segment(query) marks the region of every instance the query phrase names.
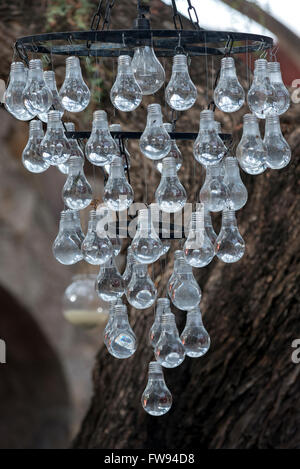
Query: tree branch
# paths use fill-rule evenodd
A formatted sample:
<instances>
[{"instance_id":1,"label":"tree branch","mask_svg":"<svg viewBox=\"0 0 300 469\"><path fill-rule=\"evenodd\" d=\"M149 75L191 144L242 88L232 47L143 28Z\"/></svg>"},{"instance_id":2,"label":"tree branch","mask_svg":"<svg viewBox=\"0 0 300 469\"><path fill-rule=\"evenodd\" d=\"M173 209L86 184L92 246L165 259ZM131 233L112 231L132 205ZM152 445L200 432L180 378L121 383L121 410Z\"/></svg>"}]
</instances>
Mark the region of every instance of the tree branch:
<instances>
[{"instance_id":1,"label":"tree branch","mask_svg":"<svg viewBox=\"0 0 300 469\"><path fill-rule=\"evenodd\" d=\"M220 0L224 3L253 20L272 32L277 36L281 47L289 58L300 68L300 38L292 31L255 3L247 0Z\"/></svg>"}]
</instances>

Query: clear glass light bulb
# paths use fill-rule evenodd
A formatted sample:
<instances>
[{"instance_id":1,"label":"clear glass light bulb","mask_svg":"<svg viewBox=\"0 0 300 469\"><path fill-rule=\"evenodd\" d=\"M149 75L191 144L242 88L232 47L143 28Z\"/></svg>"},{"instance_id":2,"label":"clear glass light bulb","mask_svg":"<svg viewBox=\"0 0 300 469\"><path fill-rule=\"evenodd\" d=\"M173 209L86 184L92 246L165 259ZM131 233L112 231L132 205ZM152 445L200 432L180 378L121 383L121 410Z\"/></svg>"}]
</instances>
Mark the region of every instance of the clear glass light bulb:
<instances>
[{"instance_id":1,"label":"clear glass light bulb","mask_svg":"<svg viewBox=\"0 0 300 469\"><path fill-rule=\"evenodd\" d=\"M206 206L209 211L213 212L217 212L221 211L226 207L226 203L228 194L227 186L225 185L224 178L221 174L222 168L222 163L206 167L206 174L205 181L200 191L200 199L202 203Z\"/></svg>"},{"instance_id":2,"label":"clear glass light bulb","mask_svg":"<svg viewBox=\"0 0 300 469\"><path fill-rule=\"evenodd\" d=\"M120 156L119 148L117 144L112 137L110 133L107 118L107 114L104 110L100 110L93 113L93 120L92 131L86 145L86 156L89 161L93 164L97 166L103 166L111 163L114 157Z\"/></svg>"},{"instance_id":3,"label":"clear glass light bulb","mask_svg":"<svg viewBox=\"0 0 300 469\"><path fill-rule=\"evenodd\" d=\"M290 95L288 90L284 84L282 78L281 70L279 62L269 62L267 66L269 79L272 86L275 90L275 94L274 99L275 101L274 106L274 110L277 115L280 115L284 113L289 109L290 105Z\"/></svg>"},{"instance_id":4,"label":"clear glass light bulb","mask_svg":"<svg viewBox=\"0 0 300 469\"><path fill-rule=\"evenodd\" d=\"M121 359L125 359L130 357L136 352L137 344L136 337L129 323L128 318L127 309L125 305L121 305L117 304L114 309L114 319L112 327L112 331L110 335L110 346L109 350L112 355L116 358Z\"/></svg>"},{"instance_id":5,"label":"clear glass light bulb","mask_svg":"<svg viewBox=\"0 0 300 469\"><path fill-rule=\"evenodd\" d=\"M41 143L41 148L42 156L44 160L52 165L59 165L65 163L69 159L71 152L70 146L67 138L66 138L59 111L49 111L48 115L48 119L47 130L43 139Z\"/></svg>"},{"instance_id":6,"label":"clear glass light bulb","mask_svg":"<svg viewBox=\"0 0 300 469\"><path fill-rule=\"evenodd\" d=\"M81 248L84 260L90 264L94 265L98 265L106 263L113 255L113 248L111 243L109 239L104 230L97 229L97 226L99 219L95 210L91 210L89 214L89 218L88 229L86 236L82 244Z\"/></svg>"},{"instance_id":7,"label":"clear glass light bulb","mask_svg":"<svg viewBox=\"0 0 300 469\"><path fill-rule=\"evenodd\" d=\"M210 339L209 335L203 325L202 316L199 307L187 313L186 324L184 329L180 337L183 344L185 348L187 355L192 358L197 358L201 357L206 354L210 347Z\"/></svg>"},{"instance_id":8,"label":"clear glass light bulb","mask_svg":"<svg viewBox=\"0 0 300 469\"><path fill-rule=\"evenodd\" d=\"M266 161L267 166L272 169L281 169L287 166L291 159L291 149L284 137L283 137L280 125L280 121L279 116L268 116L266 119L264 143L267 152Z\"/></svg>"},{"instance_id":9,"label":"clear glass light bulb","mask_svg":"<svg viewBox=\"0 0 300 469\"><path fill-rule=\"evenodd\" d=\"M197 90L190 77L188 69L187 60L187 56L182 54L174 55L173 61L173 65L171 78L166 88L165 93L165 97L166 101L171 108L178 111L184 111L191 108L195 104L197 97Z\"/></svg>"},{"instance_id":10,"label":"clear glass light bulb","mask_svg":"<svg viewBox=\"0 0 300 469\"><path fill-rule=\"evenodd\" d=\"M119 154L119 156L121 156L123 160L123 165L125 170L130 169L131 163L131 157L129 152L127 148L127 141L128 140L124 141L124 152L123 154ZM112 132L122 132L122 128L120 124L111 124L109 127L109 131ZM108 164L105 164L104 168L107 174L109 175L110 169L110 163L106 163ZM116 137L113 138L120 144L121 140L120 138Z\"/></svg>"},{"instance_id":11,"label":"clear glass light bulb","mask_svg":"<svg viewBox=\"0 0 300 469\"><path fill-rule=\"evenodd\" d=\"M53 97L51 91L48 87L44 79L43 73L42 62L40 59L34 59L29 61L29 68L27 82L23 92L23 98L25 106L31 114L43 113L48 112L52 104Z\"/></svg>"},{"instance_id":12,"label":"clear glass light bulb","mask_svg":"<svg viewBox=\"0 0 300 469\"><path fill-rule=\"evenodd\" d=\"M110 302L122 297L124 293L125 286L122 277L117 268L114 256L106 264L101 265L97 280L97 284L96 289L99 296L103 301Z\"/></svg>"},{"instance_id":13,"label":"clear glass light bulb","mask_svg":"<svg viewBox=\"0 0 300 469\"><path fill-rule=\"evenodd\" d=\"M171 157L175 159L176 163L176 169L177 171L181 168L183 160L182 155L178 147L175 139L171 139L171 148L168 157ZM155 160L154 163L157 169L160 173L162 173L163 161L164 160ZM172 133L172 124L168 123L164 123L163 125L165 129L168 133Z\"/></svg>"},{"instance_id":14,"label":"clear glass light bulb","mask_svg":"<svg viewBox=\"0 0 300 469\"><path fill-rule=\"evenodd\" d=\"M81 242L76 232L76 227L74 222L73 215L71 211L62 211L61 216L58 234L52 246L53 254L57 261L65 265L72 265L78 262L83 258L81 250Z\"/></svg>"},{"instance_id":15,"label":"clear glass light bulb","mask_svg":"<svg viewBox=\"0 0 300 469\"><path fill-rule=\"evenodd\" d=\"M165 312L170 312L170 302L168 298L159 298L157 301L156 309L155 314L155 318L150 330L149 335L149 343L154 349L160 337L161 333L161 322L162 314Z\"/></svg>"},{"instance_id":16,"label":"clear glass light bulb","mask_svg":"<svg viewBox=\"0 0 300 469\"><path fill-rule=\"evenodd\" d=\"M144 131L140 139L140 148L142 153L148 158L152 160L159 160L163 158L168 155L171 149L171 140L169 135L163 125L161 106L158 104L150 104L147 108L148 112L147 117L147 123Z\"/></svg>"},{"instance_id":17,"label":"clear glass light bulb","mask_svg":"<svg viewBox=\"0 0 300 469\"><path fill-rule=\"evenodd\" d=\"M175 320L174 314L170 312L162 313L161 326L161 334L159 339L155 347L154 353L156 359L159 364L166 368L174 368L180 365L184 361L185 357L185 349L180 339L178 331Z\"/></svg>"},{"instance_id":18,"label":"clear glass light bulb","mask_svg":"<svg viewBox=\"0 0 300 469\"><path fill-rule=\"evenodd\" d=\"M239 261L243 257L245 250L245 243L238 229L237 223L236 221L235 212L230 210L224 210L222 216L222 225L221 230L217 238L215 248L217 257L222 261L226 263L234 263Z\"/></svg>"},{"instance_id":19,"label":"clear glass light bulb","mask_svg":"<svg viewBox=\"0 0 300 469\"><path fill-rule=\"evenodd\" d=\"M65 205L71 209L77 210L81 210L87 207L91 203L93 195L92 193L92 189L85 176L83 168L83 162L81 157L75 156L71 156L69 159L69 167L68 176L62 191L62 195Z\"/></svg>"},{"instance_id":20,"label":"clear glass light bulb","mask_svg":"<svg viewBox=\"0 0 300 469\"><path fill-rule=\"evenodd\" d=\"M172 291L175 283L178 279L178 272L180 264L180 260L183 259L184 261L184 252L181 250L176 250L174 254L174 264L173 271L168 281L167 288L168 293L171 298Z\"/></svg>"},{"instance_id":21,"label":"clear glass light bulb","mask_svg":"<svg viewBox=\"0 0 300 469\"><path fill-rule=\"evenodd\" d=\"M257 175L263 173L266 169L266 148L261 137L258 121L254 115L250 114L246 114L243 118L244 122L242 138L236 150L236 155L240 166L245 172L251 175Z\"/></svg>"},{"instance_id":22,"label":"clear glass light bulb","mask_svg":"<svg viewBox=\"0 0 300 469\"><path fill-rule=\"evenodd\" d=\"M221 67L220 78L217 86L214 92L214 101L217 107L224 112L229 113L235 112L239 110L244 105L245 101L245 93L243 88L240 84L237 77L234 59L231 57L224 57L221 61Z\"/></svg>"},{"instance_id":23,"label":"clear glass light bulb","mask_svg":"<svg viewBox=\"0 0 300 469\"><path fill-rule=\"evenodd\" d=\"M64 82L60 90L59 95L63 106L67 111L72 112L80 112L84 110L88 105L90 101L90 91L83 79L82 74L79 57L71 56L66 59L66 73Z\"/></svg>"},{"instance_id":24,"label":"clear glass light bulb","mask_svg":"<svg viewBox=\"0 0 300 469\"><path fill-rule=\"evenodd\" d=\"M119 157L115 157L111 163L110 168L110 172L109 177L104 189L103 201L105 202L109 209L116 211L120 211L128 209L132 203L134 199L134 195L133 190L131 186L126 179L124 170L123 159Z\"/></svg>"},{"instance_id":25,"label":"clear glass light bulb","mask_svg":"<svg viewBox=\"0 0 300 469\"><path fill-rule=\"evenodd\" d=\"M190 265L197 268L201 268L207 266L212 260L215 254L214 247L209 238L206 232L204 224L204 206L201 211L193 212L192 215L188 237L184 245L184 254L186 262Z\"/></svg>"},{"instance_id":26,"label":"clear glass light bulb","mask_svg":"<svg viewBox=\"0 0 300 469\"><path fill-rule=\"evenodd\" d=\"M132 276L128 286L125 291L127 299L130 305L137 309L146 309L152 306L156 299L157 294L157 290L155 286L148 273L148 266L145 264L134 264Z\"/></svg>"},{"instance_id":27,"label":"clear glass light bulb","mask_svg":"<svg viewBox=\"0 0 300 469\"><path fill-rule=\"evenodd\" d=\"M213 246L215 245L215 242L217 238L212 222L210 211L208 209L204 203L204 224L206 231L207 234Z\"/></svg>"},{"instance_id":28,"label":"clear glass light bulb","mask_svg":"<svg viewBox=\"0 0 300 469\"><path fill-rule=\"evenodd\" d=\"M164 226L164 222L162 218L162 213L159 208L159 207L156 203L152 203L150 206L152 222L155 230L162 243L163 248L161 254L161 256L165 255L169 250L171 246L169 226Z\"/></svg>"},{"instance_id":29,"label":"clear glass light bulb","mask_svg":"<svg viewBox=\"0 0 300 469\"><path fill-rule=\"evenodd\" d=\"M84 161L84 154L79 145L76 139L74 139L68 138L68 140L70 151L70 156L77 156L81 158L83 163ZM64 163L60 164L57 166L60 172L64 174L68 174L69 168L69 160L68 160ZM72 122L65 122L64 124L67 131L70 132L75 132L75 124Z\"/></svg>"},{"instance_id":30,"label":"clear glass light bulb","mask_svg":"<svg viewBox=\"0 0 300 469\"><path fill-rule=\"evenodd\" d=\"M140 87L134 75L131 65L131 57L126 55L122 55L118 57L118 69L117 76L115 82L112 87L110 93L110 97L111 101L115 108L121 111L126 112L130 112L136 109L140 104L142 100L142 92Z\"/></svg>"},{"instance_id":31,"label":"clear glass light bulb","mask_svg":"<svg viewBox=\"0 0 300 469\"><path fill-rule=\"evenodd\" d=\"M163 212L172 213L180 211L184 206L186 202L187 198L186 190L180 182L177 174L176 167L176 162L174 158L170 157L166 157L163 161L163 166L161 180L159 185L155 193L155 199L158 206Z\"/></svg>"},{"instance_id":32,"label":"clear glass light bulb","mask_svg":"<svg viewBox=\"0 0 300 469\"><path fill-rule=\"evenodd\" d=\"M85 238L85 236L82 230L81 222L80 217L80 212L75 210L67 210L67 212L71 212L73 219L74 223L74 227L77 235L80 241L80 245L81 245Z\"/></svg>"},{"instance_id":33,"label":"clear glass light bulb","mask_svg":"<svg viewBox=\"0 0 300 469\"><path fill-rule=\"evenodd\" d=\"M179 259L176 277L171 290L169 290L169 296L173 304L179 309L183 310L188 311L198 306L200 302L202 294L199 286L193 275L192 266L188 264L184 257L183 259Z\"/></svg>"},{"instance_id":34,"label":"clear glass light bulb","mask_svg":"<svg viewBox=\"0 0 300 469\"><path fill-rule=\"evenodd\" d=\"M149 363L148 381L145 389L142 395L141 402L143 407L146 412L152 416L161 416L167 413L170 409L172 405L172 396L169 390L166 385L161 365L154 361Z\"/></svg>"},{"instance_id":35,"label":"clear glass light bulb","mask_svg":"<svg viewBox=\"0 0 300 469\"><path fill-rule=\"evenodd\" d=\"M125 288L127 288L129 284L132 277L133 271L133 267L137 262L132 252L131 246L130 245L127 249L127 253L126 266L122 276L124 282Z\"/></svg>"},{"instance_id":36,"label":"clear glass light bulb","mask_svg":"<svg viewBox=\"0 0 300 469\"><path fill-rule=\"evenodd\" d=\"M236 158L232 157L228 157L224 159L225 171L225 176L224 180L227 188L227 198L226 205L228 209L236 211L244 207L247 201L248 197L248 193L246 188L242 181L240 174L238 162Z\"/></svg>"},{"instance_id":37,"label":"clear glass light bulb","mask_svg":"<svg viewBox=\"0 0 300 469\"><path fill-rule=\"evenodd\" d=\"M32 120L29 125L29 138L27 143L22 154L22 161L25 168L29 171L33 173L40 173L45 171L49 168L50 164L44 160L41 153L40 146L42 140L44 136L44 134L41 121L37 120Z\"/></svg>"},{"instance_id":38,"label":"clear glass light bulb","mask_svg":"<svg viewBox=\"0 0 300 469\"><path fill-rule=\"evenodd\" d=\"M146 264L150 264L156 261L160 257L163 250L163 245L156 232L153 225L150 209L143 209L139 210L138 217L138 225L136 233L133 239L131 244L132 252L135 258L139 263Z\"/></svg>"},{"instance_id":39,"label":"clear glass light bulb","mask_svg":"<svg viewBox=\"0 0 300 469\"><path fill-rule=\"evenodd\" d=\"M272 84L271 84L268 72L268 62L264 59L259 59L255 61L254 79L250 89L248 93L248 104L251 111L255 116L261 119L265 119L267 115L274 114L276 107L276 95L275 90Z\"/></svg>"},{"instance_id":40,"label":"clear glass light bulb","mask_svg":"<svg viewBox=\"0 0 300 469\"><path fill-rule=\"evenodd\" d=\"M136 80L141 90L143 95L151 95L158 91L163 85L165 80L165 73L164 69L159 61L156 56L153 48L149 46L142 46L136 48L134 54L131 64L132 69Z\"/></svg>"},{"instance_id":41,"label":"clear glass light bulb","mask_svg":"<svg viewBox=\"0 0 300 469\"><path fill-rule=\"evenodd\" d=\"M214 165L221 161L226 151L226 148L222 140L218 134L216 128L216 124L214 120L214 115L213 111L209 110L205 110L200 113L200 124L199 133L195 142L193 151L195 159L200 163L206 167L210 165Z\"/></svg>"},{"instance_id":42,"label":"clear glass light bulb","mask_svg":"<svg viewBox=\"0 0 300 469\"><path fill-rule=\"evenodd\" d=\"M24 67L23 62L14 62L11 64L9 84L5 92L4 96L4 100L5 108L16 118L23 121L27 121L33 118L36 114L36 112L30 112L25 106L23 98L23 92L27 82L28 69Z\"/></svg>"},{"instance_id":43,"label":"clear glass light bulb","mask_svg":"<svg viewBox=\"0 0 300 469\"><path fill-rule=\"evenodd\" d=\"M108 316L108 304L100 300L96 293L95 288L96 274L81 274L73 276L71 284L67 287L64 293L62 306L64 318L74 326L86 329L92 329L100 326L102 328L107 320Z\"/></svg>"},{"instance_id":44,"label":"clear glass light bulb","mask_svg":"<svg viewBox=\"0 0 300 469\"><path fill-rule=\"evenodd\" d=\"M62 117L64 113L64 109L62 105L60 97L59 98L56 82L55 76L55 72L51 70L52 71L44 71L43 75L46 84L50 90L52 94L52 108L55 110L60 112L60 116ZM48 112L43 112L45 113L39 113L38 115L39 119L46 123L48 122Z\"/></svg>"}]
</instances>

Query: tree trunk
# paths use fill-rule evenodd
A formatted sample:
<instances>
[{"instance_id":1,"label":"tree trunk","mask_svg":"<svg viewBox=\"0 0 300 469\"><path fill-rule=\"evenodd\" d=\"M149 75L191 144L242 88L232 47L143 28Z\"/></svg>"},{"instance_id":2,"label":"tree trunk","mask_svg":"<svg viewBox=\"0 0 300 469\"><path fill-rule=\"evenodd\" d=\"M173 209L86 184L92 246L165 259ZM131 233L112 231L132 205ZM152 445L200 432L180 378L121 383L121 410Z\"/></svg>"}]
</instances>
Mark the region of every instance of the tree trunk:
<instances>
[{"instance_id":1,"label":"tree trunk","mask_svg":"<svg viewBox=\"0 0 300 469\"><path fill-rule=\"evenodd\" d=\"M292 363L292 341L300 336L299 295L299 240L300 236L299 207L300 111L295 105L281 120L284 132L293 150L292 163L282 171L269 171L257 177L242 175L249 192L249 199L246 207L237 213L238 224L247 246L244 258L238 264L226 265L215 259L209 267L194 271L203 292L202 309L205 325L212 339L211 350L201 359L187 358L179 368L164 371L166 382L173 395L173 408L165 416L157 418L147 415L139 402L147 380L147 365L154 356L148 342L148 333L153 321L153 310L141 311L130 309L130 320L139 342L138 350L131 359L122 361L112 358L103 347L98 354L94 371L94 396L80 432L74 443L75 448L150 449L233 448L300 448L300 412L298 403L300 366ZM148 191L148 202L152 202L159 179L150 162L139 155L137 143L131 146L133 183L137 200L143 200L147 181L152 181ZM205 104L206 65L204 59L193 59L192 78L199 86L199 104L182 116L178 123L178 131L197 130L200 111ZM195 166L190 145L180 144L184 158L184 169L178 173L190 196L190 201L195 200L203 180L199 164ZM155 265L155 279L159 289L159 296L164 296L166 284L173 267L173 252L180 244L175 241L165 266ZM230 117L217 111L216 119L222 121L224 130L233 131L236 143L241 135L241 118L246 109ZM175 311L179 329L184 328L185 312ZM238 73L247 89L244 67L238 63ZM213 218L216 228L220 225L220 214ZM209 58L209 86L212 72ZM140 116L135 122L144 122L145 117ZM141 169L141 164L146 166L146 177Z\"/></svg>"}]
</instances>

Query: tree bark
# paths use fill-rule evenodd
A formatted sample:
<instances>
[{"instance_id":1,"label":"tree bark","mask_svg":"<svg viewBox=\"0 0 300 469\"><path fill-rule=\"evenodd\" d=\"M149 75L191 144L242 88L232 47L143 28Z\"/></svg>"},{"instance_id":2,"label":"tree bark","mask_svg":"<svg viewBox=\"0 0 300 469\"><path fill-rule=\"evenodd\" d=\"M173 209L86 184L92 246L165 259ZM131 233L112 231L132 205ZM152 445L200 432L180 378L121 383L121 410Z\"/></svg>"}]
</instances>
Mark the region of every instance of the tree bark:
<instances>
[{"instance_id":1,"label":"tree bark","mask_svg":"<svg viewBox=\"0 0 300 469\"><path fill-rule=\"evenodd\" d=\"M283 131L293 150L292 163L282 171L267 171L258 177L242 176L249 192L249 199L246 207L237 213L238 224L247 246L244 258L238 264L226 265L215 259L207 268L194 271L203 292L202 309L205 325L212 339L211 350L201 359L186 358L182 366L172 370L165 370L165 379L173 395L173 407L169 413L159 418L148 416L142 408L140 398L147 382L147 365L154 355L148 343L148 333L153 320L153 310L141 311L130 309L130 320L139 342L138 350L131 359L122 361L112 358L103 347L98 354L94 371L94 396L80 432L74 443L75 448L137 449L254 448L300 448L300 412L298 404L300 366L292 363L292 341L300 336L299 298L299 246L300 228L298 220L299 208L300 110L295 106L281 119ZM138 154L138 146L136 142L131 146L132 162L132 178L137 200L143 200L148 180L148 203L152 202L159 178L151 163ZM205 104L206 63L204 59L193 59L192 78L199 86L199 104L182 116L178 123L178 131L197 130L200 111ZM191 146L179 143L184 157L184 169L178 173L189 194L189 201L196 200L204 177L199 166L194 163ZM165 266L155 265L154 273L160 296L165 296L165 287L173 267L173 253L180 243L174 242ZM246 111L246 108L230 117L217 111L216 119L221 121L225 131L233 131L235 142L239 141L241 134L241 117ZM128 123L130 127L144 121L145 108L140 108L138 117ZM174 310L180 331L184 327L185 313ZM247 87L244 65L238 63L238 73L243 85ZM215 229L220 226L220 214L214 217ZM141 164L146 166L146 177L141 169ZM211 65L208 70L208 78L212 75Z\"/></svg>"}]
</instances>

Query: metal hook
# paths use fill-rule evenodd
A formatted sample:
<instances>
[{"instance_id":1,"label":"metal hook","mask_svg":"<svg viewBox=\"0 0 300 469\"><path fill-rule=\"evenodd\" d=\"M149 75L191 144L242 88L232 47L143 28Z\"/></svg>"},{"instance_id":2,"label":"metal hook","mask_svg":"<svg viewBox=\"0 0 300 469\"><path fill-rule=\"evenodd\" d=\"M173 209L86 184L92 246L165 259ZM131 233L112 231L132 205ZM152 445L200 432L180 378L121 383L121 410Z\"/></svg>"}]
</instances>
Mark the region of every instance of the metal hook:
<instances>
[{"instance_id":1,"label":"metal hook","mask_svg":"<svg viewBox=\"0 0 300 469\"><path fill-rule=\"evenodd\" d=\"M181 33L179 30L178 35L178 43L176 47L175 48L175 54L179 54L181 53L185 54L185 51L181 44Z\"/></svg>"}]
</instances>

